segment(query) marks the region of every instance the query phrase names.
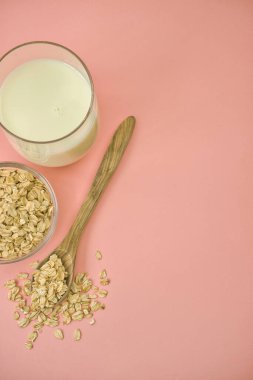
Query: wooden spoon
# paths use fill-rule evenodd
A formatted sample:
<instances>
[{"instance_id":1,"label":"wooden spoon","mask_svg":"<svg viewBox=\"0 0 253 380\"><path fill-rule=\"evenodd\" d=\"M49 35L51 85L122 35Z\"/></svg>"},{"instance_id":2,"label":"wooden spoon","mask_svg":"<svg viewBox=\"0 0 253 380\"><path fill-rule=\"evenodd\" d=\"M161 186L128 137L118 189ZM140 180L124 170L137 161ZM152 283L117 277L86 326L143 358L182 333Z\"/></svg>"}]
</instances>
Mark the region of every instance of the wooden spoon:
<instances>
[{"instance_id":1,"label":"wooden spoon","mask_svg":"<svg viewBox=\"0 0 253 380\"><path fill-rule=\"evenodd\" d=\"M109 145L105 153L94 180L89 191L86 199L83 203L71 228L66 236L57 248L52 252L38 265L38 270L47 261L52 254L56 254L61 259L68 274L67 280L68 290L58 302L61 303L68 293L73 279L75 260L80 238L83 231L98 202L101 195L116 169L128 144L133 132L135 124L135 119L133 116L129 116L122 122L115 132Z\"/></svg>"}]
</instances>

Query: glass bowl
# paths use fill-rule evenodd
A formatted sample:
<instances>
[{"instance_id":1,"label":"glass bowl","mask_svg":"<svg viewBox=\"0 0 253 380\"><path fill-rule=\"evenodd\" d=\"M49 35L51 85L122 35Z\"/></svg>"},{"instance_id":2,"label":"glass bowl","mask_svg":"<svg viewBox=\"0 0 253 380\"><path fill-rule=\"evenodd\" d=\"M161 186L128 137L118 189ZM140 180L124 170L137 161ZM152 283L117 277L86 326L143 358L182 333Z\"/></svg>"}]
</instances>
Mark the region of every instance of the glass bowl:
<instances>
[{"instance_id":1,"label":"glass bowl","mask_svg":"<svg viewBox=\"0 0 253 380\"><path fill-rule=\"evenodd\" d=\"M51 198L53 206L53 213L51 219L51 224L47 232L41 242L36 246L28 253L21 256L10 259L0 258L0 264L7 264L17 262L25 259L32 256L40 250L52 237L56 227L58 215L58 205L56 197L53 188L45 177L34 169L31 168L23 164L15 162L11 162L0 162L0 169L7 168L20 169L31 173L44 184Z\"/></svg>"}]
</instances>

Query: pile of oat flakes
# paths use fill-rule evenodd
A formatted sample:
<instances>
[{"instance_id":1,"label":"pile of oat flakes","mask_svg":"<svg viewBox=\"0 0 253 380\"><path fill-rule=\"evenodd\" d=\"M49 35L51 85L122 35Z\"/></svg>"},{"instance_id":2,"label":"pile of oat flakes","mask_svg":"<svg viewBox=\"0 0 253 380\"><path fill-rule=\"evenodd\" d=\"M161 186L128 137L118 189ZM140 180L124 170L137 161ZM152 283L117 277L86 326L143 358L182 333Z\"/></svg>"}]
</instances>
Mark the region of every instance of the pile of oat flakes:
<instances>
[{"instance_id":1,"label":"pile of oat flakes","mask_svg":"<svg viewBox=\"0 0 253 380\"><path fill-rule=\"evenodd\" d=\"M0 258L8 260L17 258L28 254L42 241L50 228L53 212L53 204L49 193L43 183L30 172L21 169L11 168L0 169Z\"/></svg>"},{"instance_id":2,"label":"pile of oat flakes","mask_svg":"<svg viewBox=\"0 0 253 380\"><path fill-rule=\"evenodd\" d=\"M95 322L94 313L105 308L105 304L100 301L107 296L108 291L93 284L92 280L88 278L87 273L77 273L70 290L63 302L57 305L57 303L67 290L66 280L67 274L60 258L54 253L45 264L31 275L27 273L20 273L17 278L6 282L5 286L8 290L8 299L16 303L15 310L13 316L19 327L23 328L32 325L32 330L29 334L25 346L28 349L32 349L35 341L38 337L44 326L58 327L60 324L67 325L74 321L80 321L87 318L92 326ZM100 272L99 276L100 286L108 286L110 282L105 269ZM62 329L57 328L54 332L55 337L61 340L65 338ZM81 329L75 329L73 335L74 340L79 341L81 338ZM103 255L97 250L96 257L100 261ZM38 262L34 264L38 266Z\"/></svg>"}]
</instances>

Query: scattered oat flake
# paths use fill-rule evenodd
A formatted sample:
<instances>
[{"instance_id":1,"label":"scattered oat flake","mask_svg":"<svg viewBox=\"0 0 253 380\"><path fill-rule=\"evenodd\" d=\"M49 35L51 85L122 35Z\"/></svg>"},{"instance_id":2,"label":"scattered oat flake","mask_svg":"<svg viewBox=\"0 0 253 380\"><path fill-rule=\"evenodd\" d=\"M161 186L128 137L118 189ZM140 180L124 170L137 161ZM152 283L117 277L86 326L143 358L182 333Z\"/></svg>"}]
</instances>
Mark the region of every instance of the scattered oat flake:
<instances>
[{"instance_id":1,"label":"scattered oat flake","mask_svg":"<svg viewBox=\"0 0 253 380\"><path fill-rule=\"evenodd\" d=\"M27 273L19 273L17 277L20 279L27 279L29 276L29 274Z\"/></svg>"},{"instance_id":2,"label":"scattered oat flake","mask_svg":"<svg viewBox=\"0 0 253 380\"><path fill-rule=\"evenodd\" d=\"M95 294L89 294L89 299L96 299L97 297L97 295Z\"/></svg>"},{"instance_id":3,"label":"scattered oat flake","mask_svg":"<svg viewBox=\"0 0 253 380\"><path fill-rule=\"evenodd\" d=\"M35 323L33 326L34 329L39 330L43 327L44 323L42 322L37 322L39 323Z\"/></svg>"},{"instance_id":4,"label":"scattered oat flake","mask_svg":"<svg viewBox=\"0 0 253 380\"><path fill-rule=\"evenodd\" d=\"M4 286L9 289L11 289L15 287L16 285L16 281L14 280L8 280L5 284Z\"/></svg>"},{"instance_id":5,"label":"scattered oat flake","mask_svg":"<svg viewBox=\"0 0 253 380\"><path fill-rule=\"evenodd\" d=\"M24 306L22 310L24 314L28 314L30 311L30 307L28 306Z\"/></svg>"},{"instance_id":6,"label":"scattered oat flake","mask_svg":"<svg viewBox=\"0 0 253 380\"><path fill-rule=\"evenodd\" d=\"M74 332L73 336L75 341L79 341L81 338L81 330L79 329L75 329Z\"/></svg>"},{"instance_id":7,"label":"scattered oat flake","mask_svg":"<svg viewBox=\"0 0 253 380\"><path fill-rule=\"evenodd\" d=\"M25 347L30 350L31 348L32 350L33 346L32 342L29 341L25 343Z\"/></svg>"},{"instance_id":8,"label":"scattered oat flake","mask_svg":"<svg viewBox=\"0 0 253 380\"><path fill-rule=\"evenodd\" d=\"M99 297L102 298L106 297L108 295L108 291L103 289L100 289L97 294L98 294Z\"/></svg>"},{"instance_id":9,"label":"scattered oat flake","mask_svg":"<svg viewBox=\"0 0 253 380\"><path fill-rule=\"evenodd\" d=\"M36 262L33 262L29 264L32 269L37 269L38 265L39 265L39 261L34 261Z\"/></svg>"},{"instance_id":10,"label":"scattered oat flake","mask_svg":"<svg viewBox=\"0 0 253 380\"><path fill-rule=\"evenodd\" d=\"M102 260L102 254L99 250L98 252L97 250L96 255L97 260Z\"/></svg>"},{"instance_id":11,"label":"scattered oat flake","mask_svg":"<svg viewBox=\"0 0 253 380\"><path fill-rule=\"evenodd\" d=\"M101 278L100 283L102 286L106 286L110 284L110 279L106 278L107 279L102 279Z\"/></svg>"},{"instance_id":12,"label":"scattered oat flake","mask_svg":"<svg viewBox=\"0 0 253 380\"><path fill-rule=\"evenodd\" d=\"M100 279L106 279L107 277L107 273L105 269L101 271L100 274Z\"/></svg>"},{"instance_id":13,"label":"scattered oat flake","mask_svg":"<svg viewBox=\"0 0 253 380\"><path fill-rule=\"evenodd\" d=\"M96 321L95 320L93 317L90 321L89 320L90 325L94 325Z\"/></svg>"},{"instance_id":14,"label":"scattered oat flake","mask_svg":"<svg viewBox=\"0 0 253 380\"><path fill-rule=\"evenodd\" d=\"M91 313L88 314L84 316L88 319L91 318L92 318L93 314Z\"/></svg>"},{"instance_id":15,"label":"scattered oat flake","mask_svg":"<svg viewBox=\"0 0 253 380\"><path fill-rule=\"evenodd\" d=\"M23 308L25 306L26 302L24 299L20 299L22 300L19 300L18 305L19 308Z\"/></svg>"},{"instance_id":16,"label":"scattered oat flake","mask_svg":"<svg viewBox=\"0 0 253 380\"><path fill-rule=\"evenodd\" d=\"M38 335L37 331L34 331L28 335L28 340L29 342L33 342L37 339Z\"/></svg>"},{"instance_id":17,"label":"scattered oat flake","mask_svg":"<svg viewBox=\"0 0 253 380\"><path fill-rule=\"evenodd\" d=\"M54 332L55 337L60 340L63 340L64 339L64 335L62 330L60 329L56 329Z\"/></svg>"},{"instance_id":18,"label":"scattered oat flake","mask_svg":"<svg viewBox=\"0 0 253 380\"><path fill-rule=\"evenodd\" d=\"M22 319L18 321L18 326L22 328L27 327L30 322L31 321L27 318L22 318Z\"/></svg>"},{"instance_id":19,"label":"scattered oat flake","mask_svg":"<svg viewBox=\"0 0 253 380\"><path fill-rule=\"evenodd\" d=\"M20 317L20 316L19 312L15 311L13 314L13 316L14 320L18 320Z\"/></svg>"}]
</instances>

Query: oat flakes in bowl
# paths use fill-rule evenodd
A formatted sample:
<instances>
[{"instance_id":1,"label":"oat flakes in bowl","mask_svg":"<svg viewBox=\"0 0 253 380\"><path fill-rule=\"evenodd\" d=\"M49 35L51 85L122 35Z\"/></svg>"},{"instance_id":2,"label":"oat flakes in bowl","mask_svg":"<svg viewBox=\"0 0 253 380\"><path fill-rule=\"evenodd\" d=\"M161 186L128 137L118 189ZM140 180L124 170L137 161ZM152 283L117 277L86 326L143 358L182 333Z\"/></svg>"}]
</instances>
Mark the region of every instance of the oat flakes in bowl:
<instances>
[{"instance_id":1,"label":"oat flakes in bowl","mask_svg":"<svg viewBox=\"0 0 253 380\"><path fill-rule=\"evenodd\" d=\"M22 260L33 255L47 243L52 236L55 230L58 210L57 205L57 201L53 190L47 179L33 169L21 164L14 162L2 162L0 165L0 264L10 263Z\"/></svg>"}]
</instances>

